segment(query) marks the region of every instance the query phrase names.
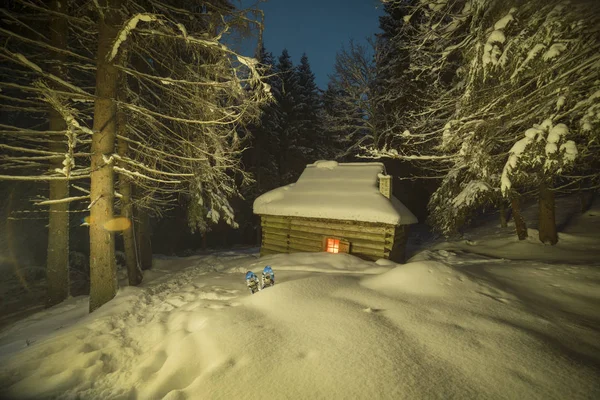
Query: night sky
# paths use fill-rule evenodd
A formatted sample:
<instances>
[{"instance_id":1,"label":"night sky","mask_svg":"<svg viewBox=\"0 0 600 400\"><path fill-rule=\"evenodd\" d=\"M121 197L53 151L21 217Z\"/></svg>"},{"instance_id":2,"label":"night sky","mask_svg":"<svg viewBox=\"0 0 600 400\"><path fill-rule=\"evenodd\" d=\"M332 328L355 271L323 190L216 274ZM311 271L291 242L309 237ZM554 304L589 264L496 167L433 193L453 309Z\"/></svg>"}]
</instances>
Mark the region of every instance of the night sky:
<instances>
[{"instance_id":1,"label":"night sky","mask_svg":"<svg viewBox=\"0 0 600 400\"><path fill-rule=\"evenodd\" d=\"M266 48L277 58L283 49L287 48L295 65L297 65L303 52L306 52L312 69L316 76L316 83L320 88L325 89L328 81L328 74L332 73L336 53L352 39L357 42L363 43L366 37L378 32L378 17L383 14L381 3L377 0L270 0L257 6L265 12L265 22L264 43ZM249 7L256 4L256 0L242 0L242 7Z\"/></svg>"}]
</instances>

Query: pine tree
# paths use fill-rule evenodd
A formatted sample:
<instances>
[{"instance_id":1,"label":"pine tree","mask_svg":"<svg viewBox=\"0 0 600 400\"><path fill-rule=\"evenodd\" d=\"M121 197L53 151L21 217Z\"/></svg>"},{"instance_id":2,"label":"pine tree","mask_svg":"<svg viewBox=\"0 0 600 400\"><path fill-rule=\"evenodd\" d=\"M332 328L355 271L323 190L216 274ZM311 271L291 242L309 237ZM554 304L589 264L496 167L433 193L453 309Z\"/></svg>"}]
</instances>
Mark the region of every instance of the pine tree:
<instances>
[{"instance_id":1,"label":"pine tree","mask_svg":"<svg viewBox=\"0 0 600 400\"><path fill-rule=\"evenodd\" d=\"M407 22L403 19L407 16L408 10L407 6L412 2L386 2L383 6L384 15L379 18L379 26L382 33L376 36L376 79L374 83L374 95L376 106L374 112L375 118L378 128L381 132L388 132L394 129L395 122L398 120L397 116L403 114L409 107L416 107L417 94L410 75L410 54L399 45L408 33L404 28Z\"/></svg>"},{"instance_id":2,"label":"pine tree","mask_svg":"<svg viewBox=\"0 0 600 400\"><path fill-rule=\"evenodd\" d=\"M278 75L278 79L274 85L275 89L274 97L277 103L280 117L278 121L278 125L275 129L278 135L279 141L279 154L278 165L280 181L280 185L295 182L303 169L302 156L299 135L299 110L298 106L299 88L298 76L294 67L287 49L284 49L279 57L276 66L276 71Z\"/></svg>"},{"instance_id":3,"label":"pine tree","mask_svg":"<svg viewBox=\"0 0 600 400\"><path fill-rule=\"evenodd\" d=\"M325 148L326 144L323 128L322 113L323 108L321 95L315 81L315 77L312 71L306 54L303 54L297 68L298 82L299 89L297 98L298 120L298 129L299 147L302 151L304 155L304 164L310 163L316 161L321 158L327 153Z\"/></svg>"},{"instance_id":4,"label":"pine tree","mask_svg":"<svg viewBox=\"0 0 600 400\"><path fill-rule=\"evenodd\" d=\"M261 106L261 116L259 122L248 125L249 140L244 155L244 163L247 169L253 176L254 182L243 189L242 193L247 203L247 212L244 218L249 221L253 219L251 210L254 199L265 192L274 188L278 185L279 138L277 129L281 118L279 106L275 99L278 95L277 82L278 78L276 74L273 55L263 45L256 56L261 66L261 73L265 83L269 85L272 97L272 101L267 102Z\"/></svg>"},{"instance_id":5,"label":"pine tree","mask_svg":"<svg viewBox=\"0 0 600 400\"><path fill-rule=\"evenodd\" d=\"M278 184L276 179L278 158L279 140L277 128L281 119L281 113L277 102L274 100L265 104L261 107L262 113L259 124L254 126L249 129L252 135L252 144L251 148L252 160L252 172L256 181L255 187L256 189L253 198L273 188ZM280 95L278 89L274 58L272 52L267 52L264 46L262 46L258 57L259 61L263 66L263 75L266 83L270 86L271 92L274 99Z\"/></svg>"}]
</instances>

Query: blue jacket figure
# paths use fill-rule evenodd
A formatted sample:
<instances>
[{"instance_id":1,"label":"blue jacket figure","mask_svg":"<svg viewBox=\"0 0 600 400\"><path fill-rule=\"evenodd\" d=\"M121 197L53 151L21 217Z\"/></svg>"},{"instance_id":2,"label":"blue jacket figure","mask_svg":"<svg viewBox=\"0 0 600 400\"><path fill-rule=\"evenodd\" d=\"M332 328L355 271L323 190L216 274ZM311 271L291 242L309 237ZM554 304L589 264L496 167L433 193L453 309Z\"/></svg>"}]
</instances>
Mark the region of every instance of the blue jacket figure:
<instances>
[{"instance_id":1,"label":"blue jacket figure","mask_svg":"<svg viewBox=\"0 0 600 400\"><path fill-rule=\"evenodd\" d=\"M259 282L257 277L252 271L248 271L246 274L246 282L247 286L251 292L253 294L260 290L259 286Z\"/></svg>"},{"instance_id":2,"label":"blue jacket figure","mask_svg":"<svg viewBox=\"0 0 600 400\"><path fill-rule=\"evenodd\" d=\"M272 286L275 284L275 278L274 273L271 267L272 266L267 265L264 269L262 273L262 288L264 288Z\"/></svg>"}]
</instances>

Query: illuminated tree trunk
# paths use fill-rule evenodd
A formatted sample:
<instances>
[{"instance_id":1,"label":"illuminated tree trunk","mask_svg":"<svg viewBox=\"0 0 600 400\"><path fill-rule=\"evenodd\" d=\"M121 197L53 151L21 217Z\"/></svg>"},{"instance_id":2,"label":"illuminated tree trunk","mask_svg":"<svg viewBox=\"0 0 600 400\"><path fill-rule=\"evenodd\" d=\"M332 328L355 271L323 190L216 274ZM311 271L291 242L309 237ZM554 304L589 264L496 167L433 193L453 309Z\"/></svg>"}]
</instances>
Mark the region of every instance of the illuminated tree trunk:
<instances>
[{"instance_id":1,"label":"illuminated tree trunk","mask_svg":"<svg viewBox=\"0 0 600 400\"><path fill-rule=\"evenodd\" d=\"M89 308L91 312L109 301L115 296L117 288L114 241L114 234L104 228L105 224L113 218L114 180L112 165L106 162L114 150L116 131L116 105L114 100L117 93L118 70L112 63L107 61L111 48L118 31L120 20L118 8L119 0L106 0L99 2L105 16L100 17L97 59L96 86L96 98L94 108L91 167L91 183L90 242L90 303Z\"/></svg>"},{"instance_id":2,"label":"illuminated tree trunk","mask_svg":"<svg viewBox=\"0 0 600 400\"><path fill-rule=\"evenodd\" d=\"M152 256L151 233L149 216L146 211L137 207L136 212L138 218L134 226L135 230L135 235L138 248L138 253L140 261L141 270L148 270L152 268Z\"/></svg>"},{"instance_id":3,"label":"illuminated tree trunk","mask_svg":"<svg viewBox=\"0 0 600 400\"><path fill-rule=\"evenodd\" d=\"M526 223L521 213L520 202L518 195L514 194L511 197L511 205L513 217L515 224L516 232L519 240L525 240L528 236Z\"/></svg>"},{"instance_id":4,"label":"illuminated tree trunk","mask_svg":"<svg viewBox=\"0 0 600 400\"><path fill-rule=\"evenodd\" d=\"M555 245L558 241L555 218L555 199L553 190L551 189L546 181L542 180L539 187L539 240L543 243L547 243L553 245Z\"/></svg>"},{"instance_id":5,"label":"illuminated tree trunk","mask_svg":"<svg viewBox=\"0 0 600 400\"><path fill-rule=\"evenodd\" d=\"M49 216L46 276L47 282L46 307L51 307L65 300L69 295L69 203L64 203L50 204ZM51 43L55 48L66 49L67 45L68 29L67 21L59 16L54 16L51 20ZM61 181L57 180L49 182L49 200L57 200L69 197L69 184L67 180ZM63 131L67 128L64 120L58 111L50 109L49 127L50 131ZM56 63L51 72L58 77L64 78L65 74L63 69L66 58L64 53L57 53L52 57L56 57ZM53 136L48 149L53 152L66 153L64 136ZM66 13L66 2L53 0L51 4L52 10L61 13ZM51 170L62 169L62 158L51 160L50 166Z\"/></svg>"}]
</instances>

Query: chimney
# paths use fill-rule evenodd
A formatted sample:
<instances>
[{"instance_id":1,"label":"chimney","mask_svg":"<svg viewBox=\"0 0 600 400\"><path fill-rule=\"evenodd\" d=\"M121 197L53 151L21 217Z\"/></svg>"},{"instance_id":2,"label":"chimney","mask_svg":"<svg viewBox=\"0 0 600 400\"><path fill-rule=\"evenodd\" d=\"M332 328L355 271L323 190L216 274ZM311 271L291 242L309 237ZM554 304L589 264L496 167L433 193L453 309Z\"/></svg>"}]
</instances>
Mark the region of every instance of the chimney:
<instances>
[{"instance_id":1,"label":"chimney","mask_svg":"<svg viewBox=\"0 0 600 400\"><path fill-rule=\"evenodd\" d=\"M379 189L380 191L386 198L391 199L392 193L392 176L390 175L386 175L380 174L378 175L379 179Z\"/></svg>"}]
</instances>

